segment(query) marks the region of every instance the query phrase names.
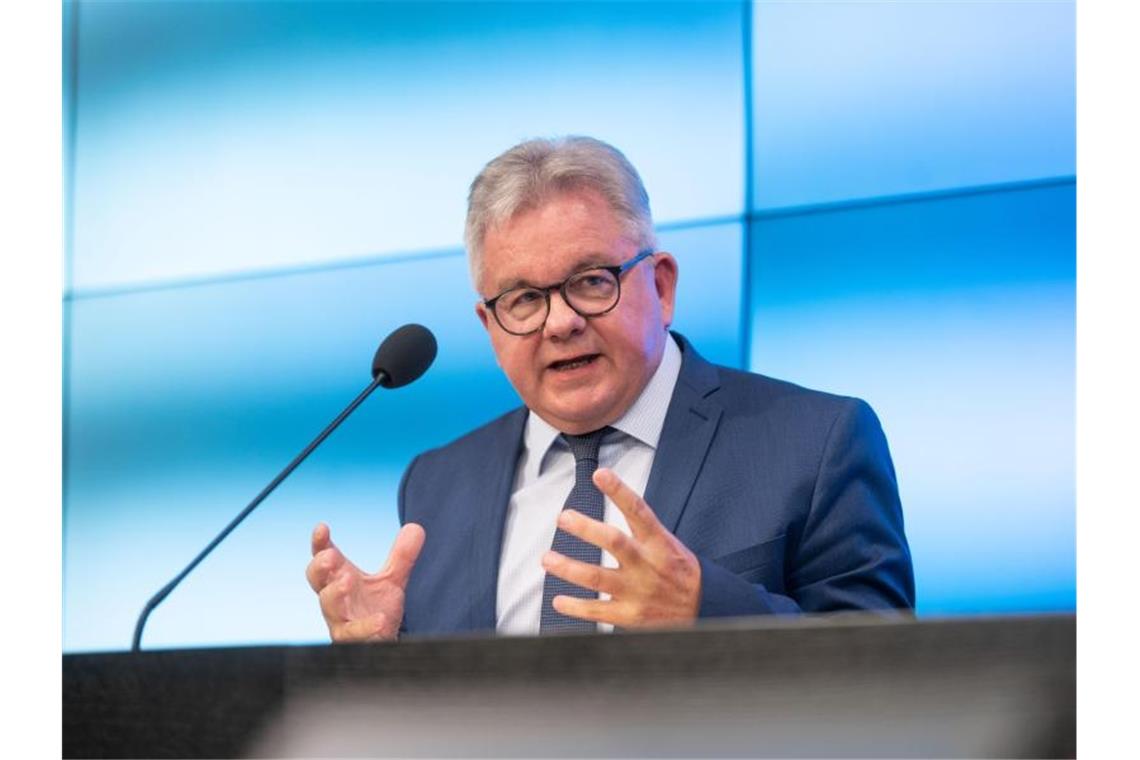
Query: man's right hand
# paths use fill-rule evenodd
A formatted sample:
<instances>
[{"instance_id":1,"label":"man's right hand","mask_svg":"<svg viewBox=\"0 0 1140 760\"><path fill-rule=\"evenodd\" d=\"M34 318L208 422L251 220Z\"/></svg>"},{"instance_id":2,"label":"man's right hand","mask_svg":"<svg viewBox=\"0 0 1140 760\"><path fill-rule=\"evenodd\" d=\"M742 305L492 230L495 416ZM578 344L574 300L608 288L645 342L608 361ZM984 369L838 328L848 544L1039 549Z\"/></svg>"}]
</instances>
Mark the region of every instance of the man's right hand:
<instances>
[{"instance_id":1,"label":"man's right hand","mask_svg":"<svg viewBox=\"0 0 1140 760\"><path fill-rule=\"evenodd\" d=\"M403 617L406 584L425 541L425 531L419 524L409 523L402 527L395 540L386 565L376 574L366 574L348 560L332 542L329 527L321 522L313 531L311 543L313 557L305 572L310 585L319 597L321 610L334 643L376 640L396 640Z\"/></svg>"}]
</instances>

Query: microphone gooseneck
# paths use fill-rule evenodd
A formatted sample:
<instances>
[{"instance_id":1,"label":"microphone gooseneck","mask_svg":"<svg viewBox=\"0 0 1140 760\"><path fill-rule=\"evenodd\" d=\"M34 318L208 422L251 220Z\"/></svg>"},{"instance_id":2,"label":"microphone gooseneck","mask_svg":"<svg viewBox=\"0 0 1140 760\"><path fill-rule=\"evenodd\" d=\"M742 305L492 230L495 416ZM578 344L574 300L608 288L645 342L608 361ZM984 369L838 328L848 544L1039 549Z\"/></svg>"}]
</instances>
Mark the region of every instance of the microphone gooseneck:
<instances>
[{"instance_id":1,"label":"microphone gooseneck","mask_svg":"<svg viewBox=\"0 0 1140 760\"><path fill-rule=\"evenodd\" d=\"M397 388L416 380L428 369L436 356L437 346L434 336L427 328L417 324L407 324L392 332L381 344L374 356L372 367L373 382L362 392L235 517L178 575L155 594L145 605L137 621L132 642L132 651L139 651L144 628L150 613L285 479L378 387Z\"/></svg>"}]
</instances>

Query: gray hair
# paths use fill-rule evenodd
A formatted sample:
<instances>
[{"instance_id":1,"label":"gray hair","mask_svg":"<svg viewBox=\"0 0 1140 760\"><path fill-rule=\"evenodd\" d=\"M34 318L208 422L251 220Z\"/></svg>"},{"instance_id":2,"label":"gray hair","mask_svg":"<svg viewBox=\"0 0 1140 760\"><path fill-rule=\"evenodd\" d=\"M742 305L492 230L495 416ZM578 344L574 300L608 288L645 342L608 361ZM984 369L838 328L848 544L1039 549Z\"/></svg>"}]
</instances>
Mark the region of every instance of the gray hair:
<instances>
[{"instance_id":1,"label":"gray hair","mask_svg":"<svg viewBox=\"0 0 1140 760\"><path fill-rule=\"evenodd\" d=\"M568 136L554 139L532 139L516 145L489 162L474 180L470 188L464 236L473 285L478 289L482 263L483 243L488 230L507 222L519 213L538 207L558 193L585 188L593 189L602 195L639 248L656 247L656 241L647 193L635 168L621 152L607 143L586 136Z\"/></svg>"}]
</instances>

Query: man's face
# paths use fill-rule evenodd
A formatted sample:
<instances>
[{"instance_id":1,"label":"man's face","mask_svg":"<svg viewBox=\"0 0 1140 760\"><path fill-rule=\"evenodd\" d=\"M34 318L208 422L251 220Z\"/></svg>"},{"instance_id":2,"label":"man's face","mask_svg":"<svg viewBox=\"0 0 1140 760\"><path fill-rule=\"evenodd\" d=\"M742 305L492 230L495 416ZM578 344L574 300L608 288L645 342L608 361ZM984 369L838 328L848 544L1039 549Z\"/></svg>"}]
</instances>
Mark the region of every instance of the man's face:
<instances>
[{"instance_id":1,"label":"man's face","mask_svg":"<svg viewBox=\"0 0 1140 760\"><path fill-rule=\"evenodd\" d=\"M677 266L671 255L660 253L643 260L622 276L620 301L610 313L588 319L575 313L555 290L550 294L550 312L543 329L522 337L506 333L481 301L475 309L490 337L497 360L526 405L551 425L568 434L582 434L614 422L632 405L658 366L673 316ZM499 228L490 229L485 236L479 291L484 298L494 297L507 288L521 285L544 286L556 283L585 268L621 264L636 255L638 249L602 196L591 189L564 192L536 209L524 211Z\"/></svg>"}]
</instances>

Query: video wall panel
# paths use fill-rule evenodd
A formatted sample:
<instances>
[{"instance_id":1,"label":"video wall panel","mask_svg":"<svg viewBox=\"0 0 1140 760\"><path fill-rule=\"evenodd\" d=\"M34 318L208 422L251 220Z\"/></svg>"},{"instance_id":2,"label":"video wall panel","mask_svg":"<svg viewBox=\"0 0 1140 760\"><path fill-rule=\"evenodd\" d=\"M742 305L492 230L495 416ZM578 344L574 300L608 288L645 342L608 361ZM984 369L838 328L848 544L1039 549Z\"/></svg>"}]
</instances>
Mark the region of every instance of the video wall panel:
<instances>
[{"instance_id":1,"label":"video wall panel","mask_svg":"<svg viewBox=\"0 0 1140 760\"><path fill-rule=\"evenodd\" d=\"M467 185L486 161L522 138L587 133L623 147L646 179L658 222L738 215L743 209L743 16L737 3L675 2L253 2L83 2L77 11L78 37L73 226L75 230L69 289L79 292L437 250L461 245Z\"/></svg>"},{"instance_id":2,"label":"video wall panel","mask_svg":"<svg viewBox=\"0 0 1140 760\"><path fill-rule=\"evenodd\" d=\"M868 400L881 418L895 462L916 571L919 613L1070 610L1075 608L1075 184L1067 182L1017 190L759 218L753 223L751 369L812 387Z\"/></svg>"},{"instance_id":3,"label":"video wall panel","mask_svg":"<svg viewBox=\"0 0 1140 760\"><path fill-rule=\"evenodd\" d=\"M755 2L752 27L755 170L752 175L754 209L770 209L1072 175L1075 171L1075 12L1072 2L987 0L974 1L860 2Z\"/></svg>"},{"instance_id":4,"label":"video wall panel","mask_svg":"<svg viewBox=\"0 0 1140 760\"><path fill-rule=\"evenodd\" d=\"M310 530L322 519L331 525L338 545L364 567L380 568L398 528L396 493L402 471L417 453L439 446L519 405L518 397L498 368L474 309L476 298L461 250L432 256L73 300L68 303L71 337L64 524L65 649L126 649L141 605L185 564L369 383L372 355L383 336L405 322L419 322L433 331L439 344L438 360L424 377L404 389L377 391L153 615L144 640L150 646L189 646L244 641L319 641L326 636L314 598L303 577ZM660 232L661 247L676 252L685 288L676 313L676 326L712 361L737 362L742 350L736 322L741 306L741 223Z\"/></svg>"}]
</instances>

